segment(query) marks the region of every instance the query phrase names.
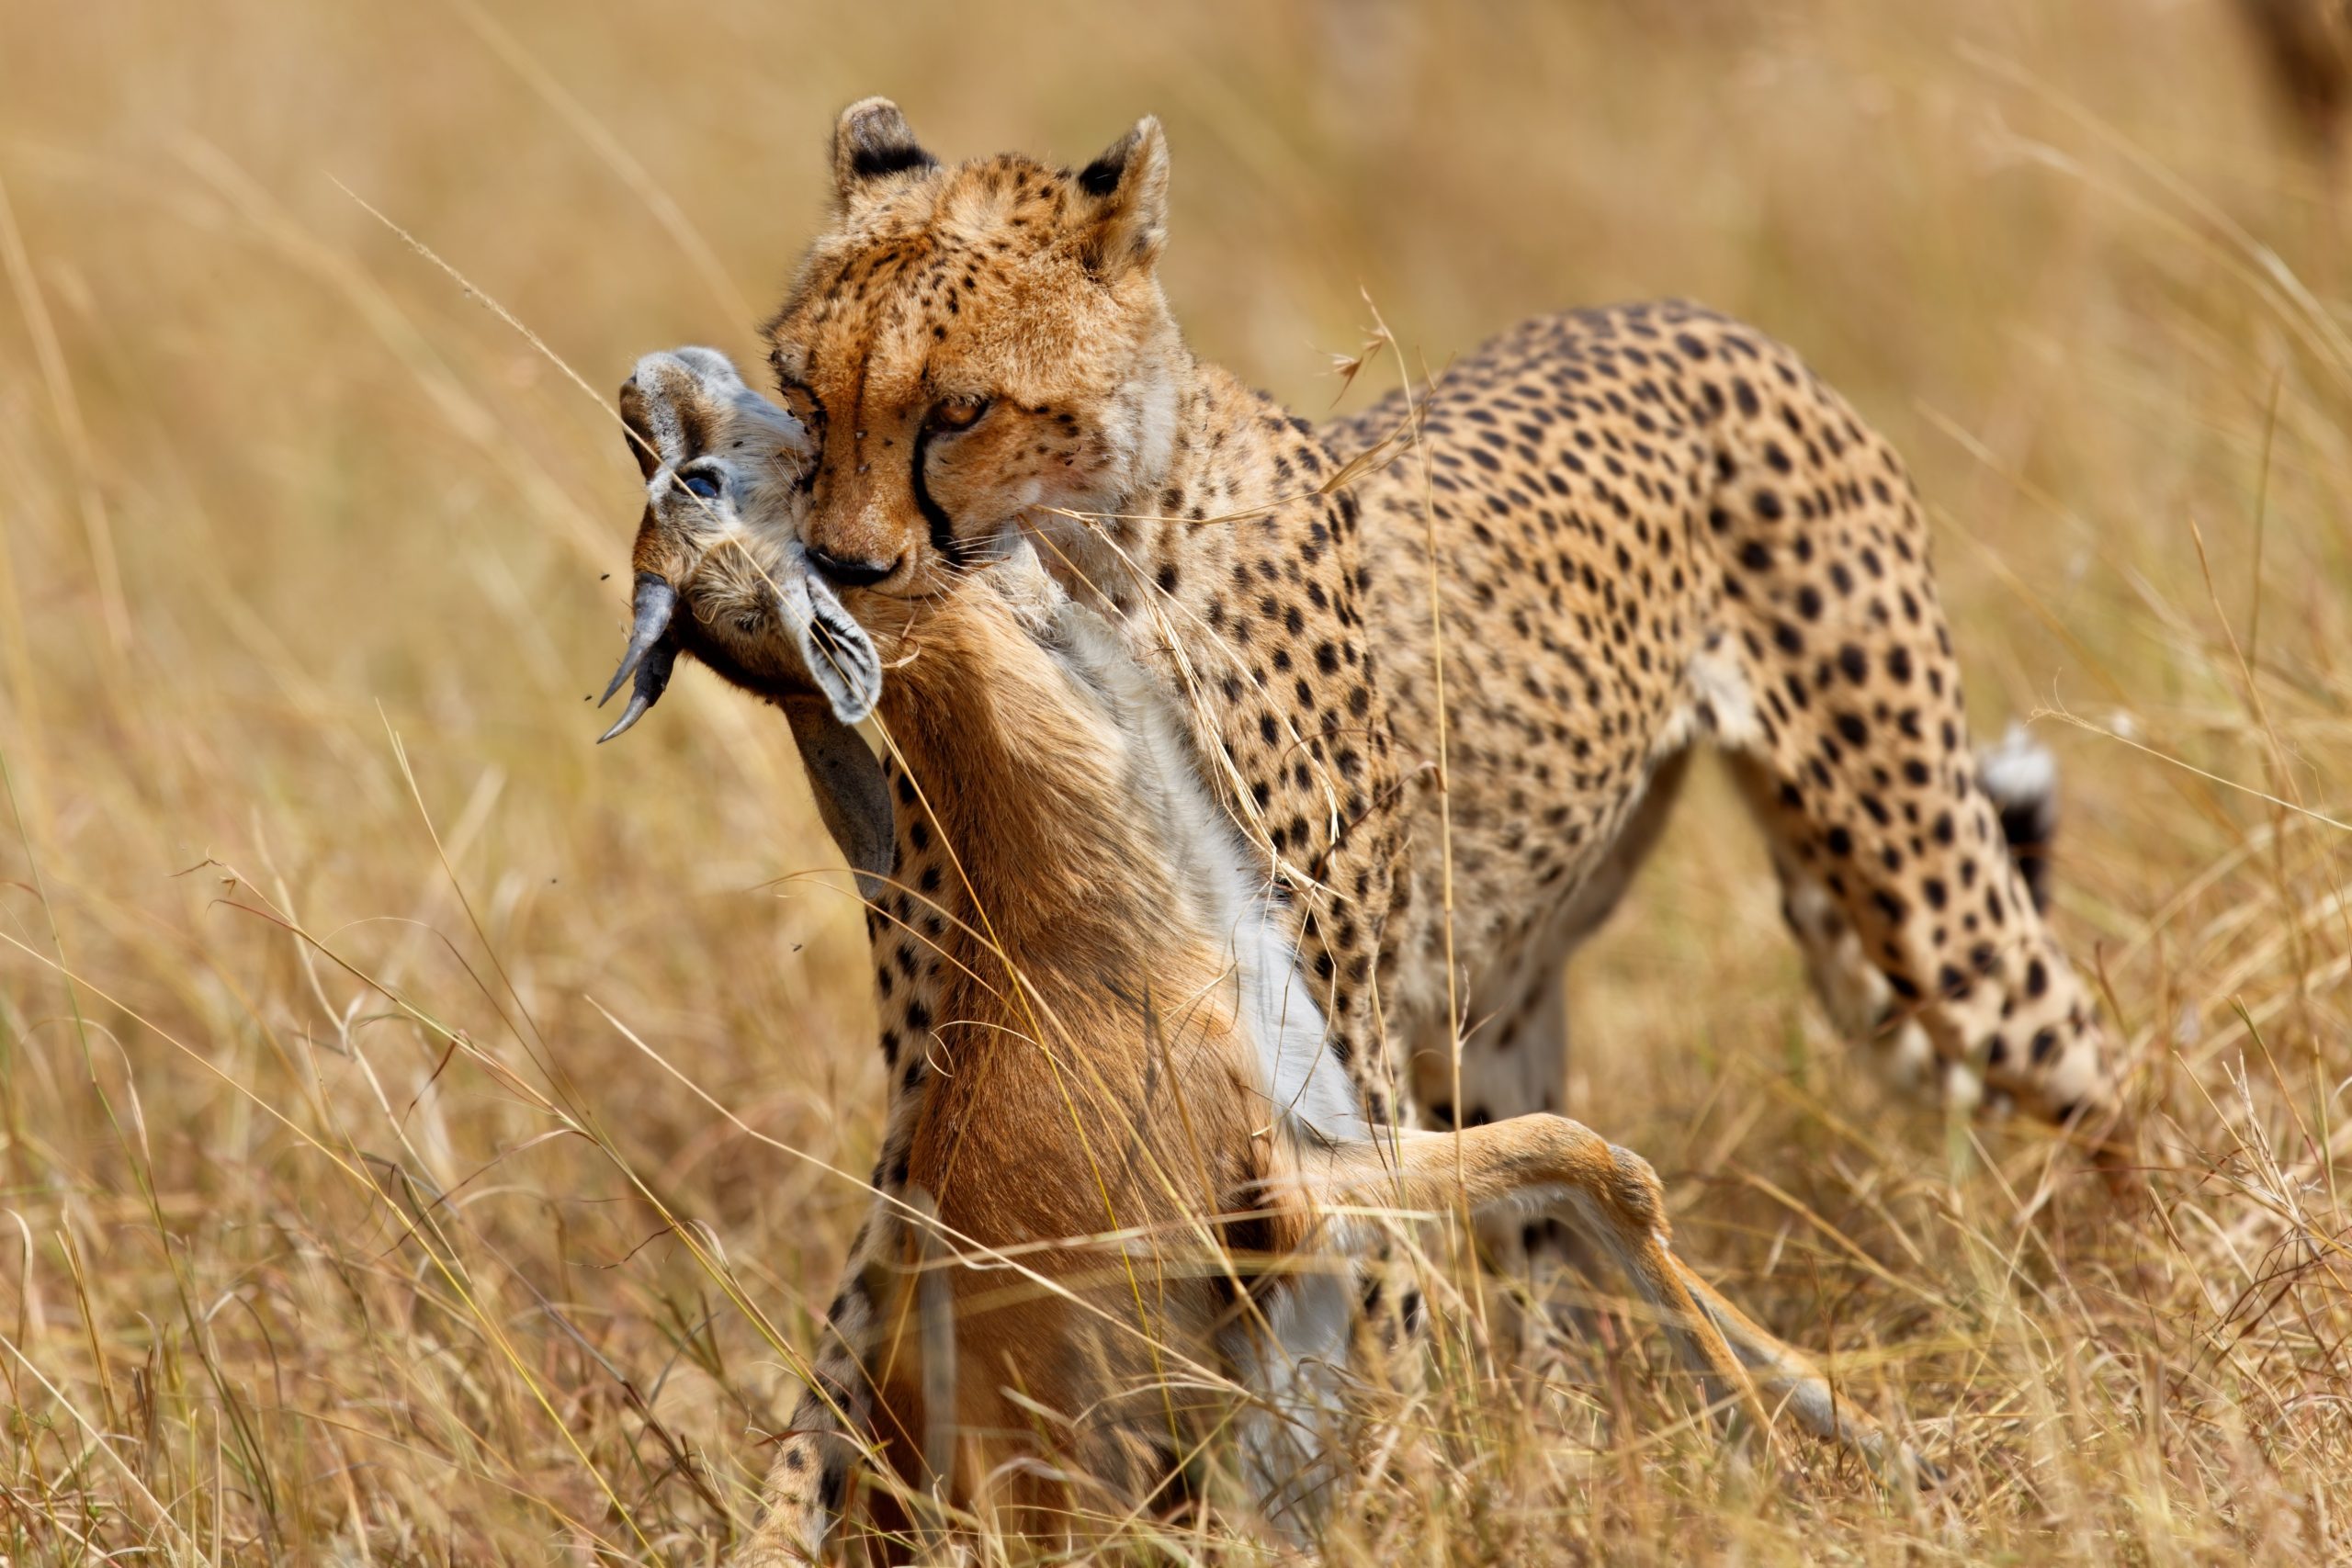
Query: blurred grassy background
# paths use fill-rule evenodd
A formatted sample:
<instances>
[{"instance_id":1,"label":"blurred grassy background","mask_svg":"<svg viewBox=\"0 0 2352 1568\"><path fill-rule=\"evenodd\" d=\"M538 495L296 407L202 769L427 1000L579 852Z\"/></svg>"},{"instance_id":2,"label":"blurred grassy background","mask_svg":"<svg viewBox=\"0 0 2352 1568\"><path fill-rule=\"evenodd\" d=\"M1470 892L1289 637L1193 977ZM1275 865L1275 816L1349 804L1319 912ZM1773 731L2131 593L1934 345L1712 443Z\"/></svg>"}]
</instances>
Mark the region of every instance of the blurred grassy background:
<instances>
[{"instance_id":1,"label":"blurred grassy background","mask_svg":"<svg viewBox=\"0 0 2352 1568\"><path fill-rule=\"evenodd\" d=\"M1177 183L1167 285L1197 347L1318 414L1374 303L1430 368L1526 312L1634 296L1692 294L1793 342L1909 455L1939 516L1942 573L1983 725L2060 706L2098 729L2039 721L2068 771L2060 923L2106 980L2151 1113L2151 1165L2122 1201L2030 1130L1954 1125L1888 1100L1813 1013L1746 824L1702 787L1622 919L1580 966L1571 1110L1657 1162L1689 1252L1800 1343L1845 1346L1866 1398L1897 1389L1955 1481L1933 1500L1891 1500L1826 1459L1776 1479L1725 1466L1641 1377L1642 1348L1569 1348L1487 1388L1465 1371L1435 1393L1331 1561L2323 1561L2352 1551L2338 1085L2350 1077L2352 317L2333 172L2284 134L2222 0L1598 0L1581 5L957 6L0 3L0 1357L8 1426L0 1553L64 1562L144 1545L153 1562L705 1560L721 1549L796 1387L786 1364L832 1287L879 1126L863 937L780 725L695 672L630 743L597 751L582 701L617 651L638 482L605 403L637 353L690 340L744 355L822 207L825 138L842 102L886 91L944 155L1019 147L1080 161L1148 110L1168 123ZM413 234L585 378L585 390L366 207Z\"/></svg>"}]
</instances>

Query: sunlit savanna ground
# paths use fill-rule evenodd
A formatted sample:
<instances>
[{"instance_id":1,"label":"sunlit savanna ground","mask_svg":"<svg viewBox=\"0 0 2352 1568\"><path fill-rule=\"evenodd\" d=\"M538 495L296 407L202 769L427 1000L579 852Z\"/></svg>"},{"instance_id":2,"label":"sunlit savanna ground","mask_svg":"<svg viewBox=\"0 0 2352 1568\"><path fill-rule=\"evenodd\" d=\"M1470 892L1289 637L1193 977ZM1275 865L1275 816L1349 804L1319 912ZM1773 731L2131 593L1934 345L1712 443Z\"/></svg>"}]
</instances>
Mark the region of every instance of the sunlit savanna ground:
<instances>
[{"instance_id":1,"label":"sunlit savanna ground","mask_svg":"<svg viewBox=\"0 0 2352 1568\"><path fill-rule=\"evenodd\" d=\"M1981 726L2030 716L2066 769L2058 923L2106 985L2149 1134L2121 1198L2035 1129L1955 1122L1889 1100L1813 1009L1747 825L1706 778L1614 928L1578 962L1571 1111L1653 1157L1672 1191L1682 1249L1880 1409L1899 1400L1951 1480L1928 1499L1894 1498L1816 1450L1770 1467L1724 1459L1654 1345L1621 1332L1503 1371L1454 1354L1391 1428L1385 1467L1320 1547L1332 1562L2327 1561L2352 1551L2352 1309L2335 1167L2352 1070L2352 267L2329 174L2280 131L2220 0L1628 0L1572 6L900 6L0 4L0 1556L37 1562L711 1561L750 1516L753 1480L860 1209L881 1108L861 929L777 720L694 672L627 745L597 750L583 700L616 652L638 482L605 403L638 352L697 340L742 355L821 209L824 135L842 102L888 91L943 153L1023 147L1078 162L1148 110L1167 122L1176 170L1168 288L1198 348L1319 414L1375 309L1429 369L1526 312L1643 295L1695 295L1796 343L1916 464Z\"/></svg>"}]
</instances>

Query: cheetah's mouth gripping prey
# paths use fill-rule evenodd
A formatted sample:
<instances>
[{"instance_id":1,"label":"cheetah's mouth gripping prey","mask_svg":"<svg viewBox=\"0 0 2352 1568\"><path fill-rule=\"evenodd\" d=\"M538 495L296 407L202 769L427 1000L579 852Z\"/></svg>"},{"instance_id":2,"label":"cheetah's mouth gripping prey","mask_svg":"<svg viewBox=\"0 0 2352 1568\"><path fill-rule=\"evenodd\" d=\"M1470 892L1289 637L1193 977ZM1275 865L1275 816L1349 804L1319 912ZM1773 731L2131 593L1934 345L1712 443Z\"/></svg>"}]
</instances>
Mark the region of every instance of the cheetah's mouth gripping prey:
<instances>
[{"instance_id":1,"label":"cheetah's mouth gripping prey","mask_svg":"<svg viewBox=\"0 0 2352 1568\"><path fill-rule=\"evenodd\" d=\"M688 347L642 357L619 393L620 411L648 489L634 554L633 624L624 655L600 702L632 683L628 702L599 743L627 732L664 694L681 653L691 653L731 681L763 695L786 710L825 823L868 892L892 867L891 817L880 767L852 727L871 714L880 695L881 662L871 637L813 567L796 530L802 505L797 480L810 453L810 437L799 422L748 388L726 356L707 348Z\"/></svg>"}]
</instances>

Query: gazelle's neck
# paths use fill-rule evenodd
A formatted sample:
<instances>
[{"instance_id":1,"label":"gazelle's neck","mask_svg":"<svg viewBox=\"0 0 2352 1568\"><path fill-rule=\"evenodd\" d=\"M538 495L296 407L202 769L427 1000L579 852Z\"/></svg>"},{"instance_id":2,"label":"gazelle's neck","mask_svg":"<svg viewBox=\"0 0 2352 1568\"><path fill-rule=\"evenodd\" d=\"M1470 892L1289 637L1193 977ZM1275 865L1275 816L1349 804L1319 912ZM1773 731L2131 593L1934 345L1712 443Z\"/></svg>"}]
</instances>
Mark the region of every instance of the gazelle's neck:
<instances>
[{"instance_id":1,"label":"gazelle's neck","mask_svg":"<svg viewBox=\"0 0 2352 1568\"><path fill-rule=\"evenodd\" d=\"M1298 969L1290 923L1199 764L1199 752L1162 682L1137 660L1116 628L1065 600L1035 636L985 585L965 584L916 630L914 659L891 671L884 710L980 918L964 914L984 953L972 964L983 975L1014 964L1025 985L1101 994L1106 986L1140 1006L1148 996L1166 1008L1207 1004L1238 1050L1234 1066L1263 1099L1262 1126L1285 1122L1309 1140L1351 1140L1370 1135L1351 1082L1326 1048L1325 1021Z\"/></svg>"},{"instance_id":2,"label":"gazelle's neck","mask_svg":"<svg viewBox=\"0 0 2352 1568\"><path fill-rule=\"evenodd\" d=\"M1132 970L1147 959L1146 931L1163 942L1183 913L1152 815L1139 808L1132 739L1104 693L1064 646L1056 611L1020 612L991 584L968 581L934 604L916 622L886 681L882 716L919 789L919 801L901 808L923 814L951 861L945 877L965 918L1028 961L1062 968L1054 954L1066 948L1085 963Z\"/></svg>"}]
</instances>

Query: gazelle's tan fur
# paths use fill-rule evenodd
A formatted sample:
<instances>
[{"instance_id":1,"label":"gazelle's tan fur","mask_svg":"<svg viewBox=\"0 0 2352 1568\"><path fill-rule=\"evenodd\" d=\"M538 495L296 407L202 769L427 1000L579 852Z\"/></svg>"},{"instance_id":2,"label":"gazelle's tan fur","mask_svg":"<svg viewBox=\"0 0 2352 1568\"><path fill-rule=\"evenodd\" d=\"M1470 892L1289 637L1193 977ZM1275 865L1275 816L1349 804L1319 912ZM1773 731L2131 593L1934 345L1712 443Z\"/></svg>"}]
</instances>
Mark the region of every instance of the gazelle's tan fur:
<instances>
[{"instance_id":1,"label":"gazelle's tan fur","mask_svg":"<svg viewBox=\"0 0 2352 1568\"><path fill-rule=\"evenodd\" d=\"M935 1201L937 1237L920 1247L906 1204L879 1210L831 1315L840 1336L819 1355L819 1386L778 1450L768 1511L745 1562L786 1562L820 1552L841 1507L853 1434L871 1437L907 1480L1001 1529L1076 1542L1205 1471L1201 1454L1229 1453L1250 1502L1286 1529L1313 1515L1335 1475L1327 1450L1350 1345L1348 1263L1376 1234L1367 1210L1556 1217L1622 1269L1708 1388L1769 1431L1776 1414L1884 1458L1885 1443L1804 1359L1706 1287L1672 1252L1660 1185L1645 1161L1566 1118L1537 1112L1449 1134L1374 1125L1345 1074L1322 1065L1324 1029L1254 858L1200 771L1174 699L1104 619L1069 598L1024 545L921 600L862 600L889 617L867 627L885 671L878 716L897 763L899 841L939 846L909 911L923 923L933 1049L925 1093L900 1097L878 1182ZM776 607L780 575L802 570L792 507L771 492L729 479L716 502L687 494L673 478L737 447L738 389L671 374L658 397L695 401L690 417L661 420L638 382L627 396L633 429L661 442L636 558L640 572L677 592L683 613L639 631L789 706L811 689ZM953 1382L926 1360L905 1280L926 1254L951 1256ZM925 1405L926 1377L955 1391L950 1418Z\"/></svg>"}]
</instances>

